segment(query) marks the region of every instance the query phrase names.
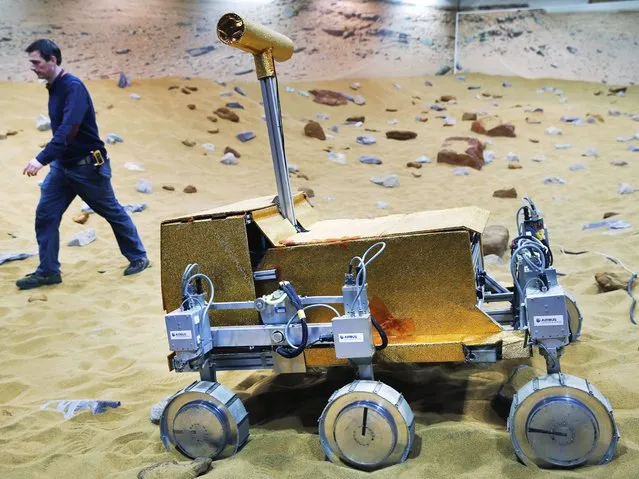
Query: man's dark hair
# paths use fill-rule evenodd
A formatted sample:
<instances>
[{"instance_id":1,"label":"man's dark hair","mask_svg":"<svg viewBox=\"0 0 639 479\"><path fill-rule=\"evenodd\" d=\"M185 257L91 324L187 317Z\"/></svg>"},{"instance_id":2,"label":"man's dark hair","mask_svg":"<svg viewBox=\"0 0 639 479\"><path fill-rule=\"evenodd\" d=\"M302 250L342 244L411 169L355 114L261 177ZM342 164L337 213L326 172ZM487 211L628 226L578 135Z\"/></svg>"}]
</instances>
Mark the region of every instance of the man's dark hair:
<instances>
[{"instance_id":1,"label":"man's dark hair","mask_svg":"<svg viewBox=\"0 0 639 479\"><path fill-rule=\"evenodd\" d=\"M61 52L58 46L52 41L48 39L39 39L30 44L25 51L27 53L31 53L35 51L39 52L42 57L45 61L50 61L53 55L56 59L56 64L61 65L62 61L62 57Z\"/></svg>"}]
</instances>

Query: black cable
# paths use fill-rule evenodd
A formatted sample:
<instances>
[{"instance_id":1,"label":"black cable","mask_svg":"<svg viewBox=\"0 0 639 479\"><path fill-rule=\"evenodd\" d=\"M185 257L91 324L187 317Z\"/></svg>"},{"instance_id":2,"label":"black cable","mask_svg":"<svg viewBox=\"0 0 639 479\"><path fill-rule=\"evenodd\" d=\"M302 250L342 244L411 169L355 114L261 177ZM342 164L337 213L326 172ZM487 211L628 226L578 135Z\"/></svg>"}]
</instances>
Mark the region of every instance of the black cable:
<instances>
[{"instance_id":1,"label":"black cable","mask_svg":"<svg viewBox=\"0 0 639 479\"><path fill-rule=\"evenodd\" d=\"M300 320L302 327L302 339L300 344L297 348L293 348L281 346L276 349L276 352L282 356L288 359L294 358L298 356L304 351L307 346L308 336L308 328L307 324L305 320Z\"/></svg>"},{"instance_id":2,"label":"black cable","mask_svg":"<svg viewBox=\"0 0 639 479\"><path fill-rule=\"evenodd\" d=\"M382 340L382 344L378 346L376 345L375 344L375 349L376 351L380 351L384 349L388 346L388 338L384 330L374 318L371 314L371 321L373 325L379 334Z\"/></svg>"}]
</instances>

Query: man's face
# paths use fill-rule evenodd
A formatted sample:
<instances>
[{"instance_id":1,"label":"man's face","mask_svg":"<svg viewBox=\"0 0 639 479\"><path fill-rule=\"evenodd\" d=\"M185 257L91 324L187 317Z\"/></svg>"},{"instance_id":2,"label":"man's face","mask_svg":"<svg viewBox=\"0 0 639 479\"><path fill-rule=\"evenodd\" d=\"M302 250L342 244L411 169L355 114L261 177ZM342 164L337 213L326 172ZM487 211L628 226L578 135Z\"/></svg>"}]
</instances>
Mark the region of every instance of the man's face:
<instances>
[{"instance_id":1,"label":"man's face","mask_svg":"<svg viewBox=\"0 0 639 479\"><path fill-rule=\"evenodd\" d=\"M36 51L29 53L28 57L31 65L31 70L36 74L39 79L44 79L48 81L52 79L56 69L56 59L53 55L49 61L44 60L39 51Z\"/></svg>"}]
</instances>

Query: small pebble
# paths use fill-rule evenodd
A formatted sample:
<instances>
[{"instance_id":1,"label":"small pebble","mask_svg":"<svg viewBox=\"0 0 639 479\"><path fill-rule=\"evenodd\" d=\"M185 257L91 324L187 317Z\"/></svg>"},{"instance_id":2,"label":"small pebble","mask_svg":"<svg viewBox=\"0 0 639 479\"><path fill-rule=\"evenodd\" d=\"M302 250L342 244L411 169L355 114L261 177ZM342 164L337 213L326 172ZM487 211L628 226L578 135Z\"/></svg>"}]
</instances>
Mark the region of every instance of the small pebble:
<instances>
[{"instance_id":1,"label":"small pebble","mask_svg":"<svg viewBox=\"0 0 639 479\"><path fill-rule=\"evenodd\" d=\"M388 176L376 177L370 177L370 181L376 184L389 188L394 188L399 186L399 180L397 175L386 175Z\"/></svg>"},{"instance_id":2,"label":"small pebble","mask_svg":"<svg viewBox=\"0 0 639 479\"><path fill-rule=\"evenodd\" d=\"M618 194L630 194L637 190L634 189L636 188L631 187L628 183L621 183L617 191Z\"/></svg>"},{"instance_id":3,"label":"small pebble","mask_svg":"<svg viewBox=\"0 0 639 479\"><path fill-rule=\"evenodd\" d=\"M147 180L141 179L136 183L136 190L141 193L149 194L152 193L152 189L151 185Z\"/></svg>"},{"instance_id":4,"label":"small pebble","mask_svg":"<svg viewBox=\"0 0 639 479\"><path fill-rule=\"evenodd\" d=\"M470 172L469 168L465 167L457 167L452 170L452 174L455 176L466 176L470 174Z\"/></svg>"},{"instance_id":5,"label":"small pebble","mask_svg":"<svg viewBox=\"0 0 639 479\"><path fill-rule=\"evenodd\" d=\"M543 179L543 183L546 184L564 184L567 182L566 181L558 177L554 176L549 176L551 177L546 177Z\"/></svg>"},{"instance_id":6,"label":"small pebble","mask_svg":"<svg viewBox=\"0 0 639 479\"><path fill-rule=\"evenodd\" d=\"M248 132L243 132L239 133L236 137L242 142L246 142L256 137L256 136L253 132L247 131Z\"/></svg>"},{"instance_id":7,"label":"small pebble","mask_svg":"<svg viewBox=\"0 0 639 479\"><path fill-rule=\"evenodd\" d=\"M382 160L374 156L368 156L364 155L359 157L359 162L362 163L372 165L380 165L383 163Z\"/></svg>"},{"instance_id":8,"label":"small pebble","mask_svg":"<svg viewBox=\"0 0 639 479\"><path fill-rule=\"evenodd\" d=\"M485 163L488 164L492 162L496 157L496 153L495 152L490 150L487 150L483 152L483 158Z\"/></svg>"},{"instance_id":9,"label":"small pebble","mask_svg":"<svg viewBox=\"0 0 639 479\"><path fill-rule=\"evenodd\" d=\"M344 154L340 152L329 152L327 155L329 159L339 164L343 164L344 165L348 163Z\"/></svg>"},{"instance_id":10,"label":"small pebble","mask_svg":"<svg viewBox=\"0 0 639 479\"><path fill-rule=\"evenodd\" d=\"M376 143L376 139L374 137L370 136L358 136L356 139L357 143L364 145L371 145Z\"/></svg>"},{"instance_id":11,"label":"small pebble","mask_svg":"<svg viewBox=\"0 0 639 479\"><path fill-rule=\"evenodd\" d=\"M223 155L223 156L220 161L222 164L229 165L237 165L239 161L237 157L232 153L228 152Z\"/></svg>"},{"instance_id":12,"label":"small pebble","mask_svg":"<svg viewBox=\"0 0 639 479\"><path fill-rule=\"evenodd\" d=\"M572 165L568 168L572 171L577 171L584 170L586 169L585 165L584 165L580 163L577 163Z\"/></svg>"},{"instance_id":13,"label":"small pebble","mask_svg":"<svg viewBox=\"0 0 639 479\"><path fill-rule=\"evenodd\" d=\"M584 157L598 157L598 151L594 148L589 148L581 155Z\"/></svg>"},{"instance_id":14,"label":"small pebble","mask_svg":"<svg viewBox=\"0 0 639 479\"><path fill-rule=\"evenodd\" d=\"M423 164L427 164L432 163L432 159L431 159L427 156L419 156L415 161L418 163Z\"/></svg>"}]
</instances>

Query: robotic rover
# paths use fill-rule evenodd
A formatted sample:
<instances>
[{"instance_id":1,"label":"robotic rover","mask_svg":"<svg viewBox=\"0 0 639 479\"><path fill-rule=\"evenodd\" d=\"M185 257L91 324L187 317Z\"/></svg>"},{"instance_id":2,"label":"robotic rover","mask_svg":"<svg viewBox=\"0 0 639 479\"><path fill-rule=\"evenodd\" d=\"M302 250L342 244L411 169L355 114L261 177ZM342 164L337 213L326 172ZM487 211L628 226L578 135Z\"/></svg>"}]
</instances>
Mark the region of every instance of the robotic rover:
<instances>
[{"instance_id":1,"label":"robotic rover","mask_svg":"<svg viewBox=\"0 0 639 479\"><path fill-rule=\"evenodd\" d=\"M319 419L319 439L328 459L357 469L374 470L406 461L414 441L415 419L410 406L400 392L374 378L374 364L451 362L490 363L505 359L528 358L537 347L546 360L547 374L532 380L514 394L507 425L516 455L523 463L556 468L605 463L612 459L619 436L609 401L588 381L561 372L560 359L565 347L579 337L582 317L574 300L558 283L547 231L541 214L529 198L517 212L518 233L511 246L513 287L504 287L483 269L482 235L489 212L472 207L389 216L372 219L316 221L305 195L290 192L274 63L291 58L294 44L287 37L231 13L220 18L217 29L221 42L253 54L261 87L278 193L276 197L259 198L163 222L161 230L162 285L170 369L183 373L199 373L200 379L170 397L160 421L162 442L189 457L225 458L238 452L249 437L248 413L239 397L216 381L216 371L271 368L279 373L305 372L307 367L351 365L358 379L333 393Z\"/></svg>"}]
</instances>

